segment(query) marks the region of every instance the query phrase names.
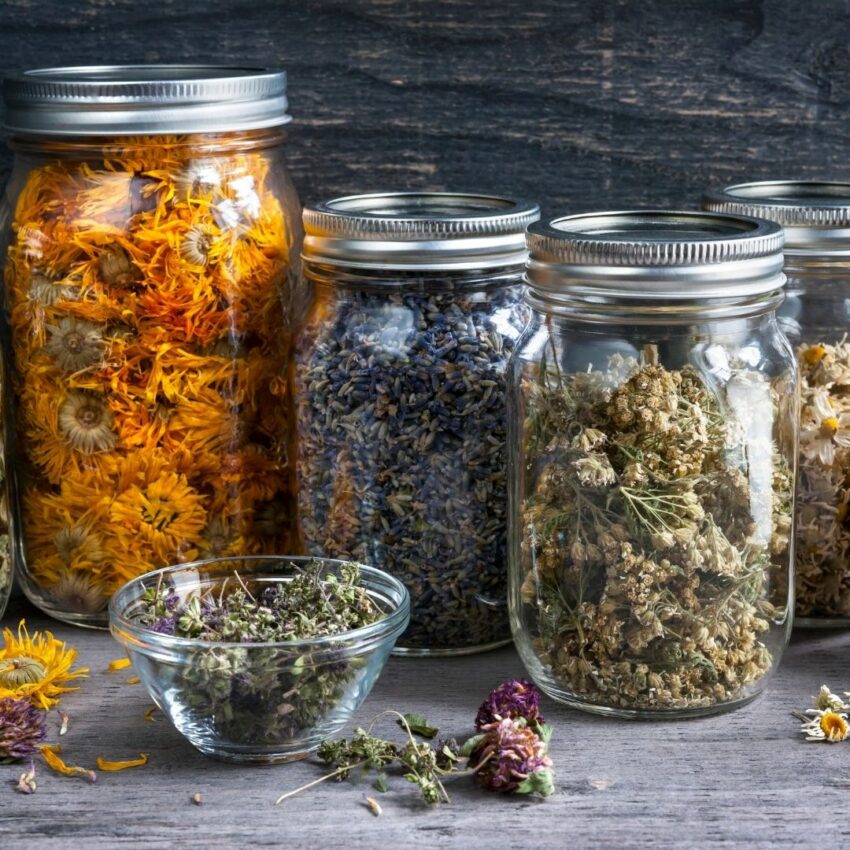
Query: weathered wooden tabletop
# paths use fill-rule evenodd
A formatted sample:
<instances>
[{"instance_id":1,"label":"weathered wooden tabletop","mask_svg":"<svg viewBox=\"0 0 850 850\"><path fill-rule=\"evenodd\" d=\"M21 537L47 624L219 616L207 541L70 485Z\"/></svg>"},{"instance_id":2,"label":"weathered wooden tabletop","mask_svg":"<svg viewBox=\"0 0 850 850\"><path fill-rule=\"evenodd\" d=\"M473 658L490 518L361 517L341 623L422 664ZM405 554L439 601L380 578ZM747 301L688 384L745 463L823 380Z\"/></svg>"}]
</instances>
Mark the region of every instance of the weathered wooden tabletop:
<instances>
[{"instance_id":1,"label":"weathered wooden tabletop","mask_svg":"<svg viewBox=\"0 0 850 850\"><path fill-rule=\"evenodd\" d=\"M13 790L21 766L0 766L0 847L116 849L194 848L201 850L250 847L347 848L644 848L833 848L847 842L850 745L805 744L789 710L806 706L822 682L850 688L850 634L809 632L796 635L767 694L743 709L724 716L692 721L635 723L590 717L545 700L545 716L556 727L551 749L556 769L556 794L544 801L489 795L461 777L448 786L453 804L428 809L419 801L417 789L394 777L389 794L377 794L366 780L324 783L275 807L275 797L323 774L317 760L270 767L243 767L220 763L200 755L161 717L146 721L143 713L151 703L142 685L127 685L133 670L107 673L107 663L122 654L108 634L73 629L47 620L19 602L8 611L3 625L13 625L24 615L30 628L47 628L79 649L81 662L92 670L80 689L62 700L72 720L61 745L67 761L93 768L97 755L119 760L150 752L148 766L117 773L100 773L96 784L52 774L42 763L37 765L38 792L28 797ZM384 708L420 711L445 734L468 736L477 705L492 686L523 671L512 648L481 655L453 660L392 659L354 723L363 723ZM378 797L384 812L376 819L364 805L367 794ZM57 740L58 718L50 720L52 739ZM190 800L199 791L201 807Z\"/></svg>"}]
</instances>

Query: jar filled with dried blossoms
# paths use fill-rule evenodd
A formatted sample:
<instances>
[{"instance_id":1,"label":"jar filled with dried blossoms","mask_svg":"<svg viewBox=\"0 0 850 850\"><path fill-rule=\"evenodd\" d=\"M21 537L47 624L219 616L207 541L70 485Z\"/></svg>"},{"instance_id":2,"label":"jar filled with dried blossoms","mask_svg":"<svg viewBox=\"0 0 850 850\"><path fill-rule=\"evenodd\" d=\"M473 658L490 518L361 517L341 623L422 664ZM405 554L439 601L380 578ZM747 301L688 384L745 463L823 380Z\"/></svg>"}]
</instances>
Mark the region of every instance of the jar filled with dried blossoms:
<instances>
[{"instance_id":1,"label":"jar filled with dried blossoms","mask_svg":"<svg viewBox=\"0 0 850 850\"><path fill-rule=\"evenodd\" d=\"M155 567L210 556L287 551L291 541L285 370L291 314L297 310L299 203L283 163L281 127L288 121L284 72L189 66L47 68L7 79L4 92L15 160L1 213L5 242L4 354L9 383L7 460L14 559L26 595L49 614L82 625L106 625L108 599L124 582Z\"/></svg>"},{"instance_id":2,"label":"jar filled with dried blossoms","mask_svg":"<svg viewBox=\"0 0 850 850\"><path fill-rule=\"evenodd\" d=\"M786 299L779 311L780 322L796 353L801 375L801 412L799 474L796 508L796 624L804 626L850 626L850 338L850 184L801 181L775 181L739 184L705 194L704 205L709 209L757 216L777 222L785 228Z\"/></svg>"},{"instance_id":3,"label":"jar filled with dried blossoms","mask_svg":"<svg viewBox=\"0 0 850 850\"><path fill-rule=\"evenodd\" d=\"M797 426L795 359L774 315L783 288L781 227L753 219L697 213L625 212L571 216L529 228L528 301L534 314L512 358L509 377L510 611L516 645L533 678L550 696L591 712L632 717L681 717L727 710L756 696L777 664L790 631L792 590L791 537Z\"/></svg>"},{"instance_id":4,"label":"jar filled with dried blossoms","mask_svg":"<svg viewBox=\"0 0 850 850\"><path fill-rule=\"evenodd\" d=\"M536 205L498 198L446 193L398 193L340 198L305 210L304 269L316 295L296 341L293 362L300 536L309 554L357 560L383 569L405 583L411 595L411 621L396 650L414 654L460 654L488 648L510 641L507 611L506 373L508 360L528 315L521 296L526 226L540 215Z\"/></svg>"}]
</instances>

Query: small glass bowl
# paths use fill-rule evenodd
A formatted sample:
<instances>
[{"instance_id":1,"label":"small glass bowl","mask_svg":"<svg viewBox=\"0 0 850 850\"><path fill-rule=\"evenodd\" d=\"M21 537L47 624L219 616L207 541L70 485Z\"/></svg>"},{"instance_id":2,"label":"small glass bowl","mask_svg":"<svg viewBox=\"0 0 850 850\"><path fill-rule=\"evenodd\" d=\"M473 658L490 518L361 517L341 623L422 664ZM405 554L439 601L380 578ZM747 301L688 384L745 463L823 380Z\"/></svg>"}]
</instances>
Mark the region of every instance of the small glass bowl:
<instances>
[{"instance_id":1,"label":"small glass bowl","mask_svg":"<svg viewBox=\"0 0 850 850\"><path fill-rule=\"evenodd\" d=\"M336 635L288 642L244 643L203 641L158 633L138 622L144 592L162 583L183 598L217 587L237 576L252 591L292 579L306 563L321 561L324 574L338 575L344 561L310 557L258 556L221 558L189 563L150 572L129 582L112 597L109 607L111 633L124 648L153 700L191 744L205 754L223 760L246 763L280 763L304 758L345 725L373 687L397 639L409 623L409 594L402 583L381 570L361 565L361 584L385 616L373 624Z\"/></svg>"}]
</instances>

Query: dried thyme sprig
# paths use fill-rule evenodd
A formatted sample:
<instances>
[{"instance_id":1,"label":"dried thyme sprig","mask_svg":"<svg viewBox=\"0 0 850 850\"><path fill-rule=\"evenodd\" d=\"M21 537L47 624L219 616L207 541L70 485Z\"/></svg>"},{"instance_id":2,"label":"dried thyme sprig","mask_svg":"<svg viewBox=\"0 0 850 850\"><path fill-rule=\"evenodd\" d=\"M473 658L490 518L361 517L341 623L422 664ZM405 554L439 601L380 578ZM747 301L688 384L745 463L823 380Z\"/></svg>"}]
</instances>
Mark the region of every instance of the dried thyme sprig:
<instances>
[{"instance_id":1,"label":"dried thyme sprig","mask_svg":"<svg viewBox=\"0 0 850 850\"><path fill-rule=\"evenodd\" d=\"M376 622L383 614L361 583L360 568L354 563L341 566L338 576L324 568L322 561L310 561L292 579L251 590L237 571L232 581L225 580L219 587L209 589L202 594L182 597L171 588L159 584L145 592L140 622L161 633L210 641L243 642L279 642L338 634Z\"/></svg>"}]
</instances>

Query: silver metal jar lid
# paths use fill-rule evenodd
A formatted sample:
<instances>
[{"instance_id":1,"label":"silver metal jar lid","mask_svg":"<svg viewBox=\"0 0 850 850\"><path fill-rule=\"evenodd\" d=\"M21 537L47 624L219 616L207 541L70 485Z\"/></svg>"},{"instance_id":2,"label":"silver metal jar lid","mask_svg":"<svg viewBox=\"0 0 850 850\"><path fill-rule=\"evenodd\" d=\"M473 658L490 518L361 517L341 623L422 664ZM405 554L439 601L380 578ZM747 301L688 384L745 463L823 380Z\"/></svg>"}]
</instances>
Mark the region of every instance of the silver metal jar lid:
<instances>
[{"instance_id":1,"label":"silver metal jar lid","mask_svg":"<svg viewBox=\"0 0 850 850\"><path fill-rule=\"evenodd\" d=\"M425 271L430 270L470 270L524 265L527 256L525 232L528 225L540 218L540 210L537 204L490 196L456 193L399 192L358 195L338 198L305 209L303 215L305 233L303 258L310 262L357 269Z\"/></svg>"},{"instance_id":2,"label":"silver metal jar lid","mask_svg":"<svg viewBox=\"0 0 850 850\"><path fill-rule=\"evenodd\" d=\"M6 106L5 127L15 134L57 137L220 132L241 131L279 126L288 122L285 72L271 69L192 65L148 65L144 66L102 66L47 68L28 71L5 79L3 93Z\"/></svg>"},{"instance_id":3,"label":"silver metal jar lid","mask_svg":"<svg viewBox=\"0 0 850 850\"><path fill-rule=\"evenodd\" d=\"M594 213L569 216L531 225L528 234L529 259L526 276L536 296L553 301L584 299L600 302L625 298L646 301L687 301L754 297L780 289L784 284L783 265L783 230L777 223L745 217L695 212L638 210Z\"/></svg>"},{"instance_id":4,"label":"silver metal jar lid","mask_svg":"<svg viewBox=\"0 0 850 850\"><path fill-rule=\"evenodd\" d=\"M786 229L785 248L787 254L803 255L807 254L850 257L850 183L809 181L768 181L737 184L707 192L703 199L703 208L713 211L764 218L778 223Z\"/></svg>"}]
</instances>

